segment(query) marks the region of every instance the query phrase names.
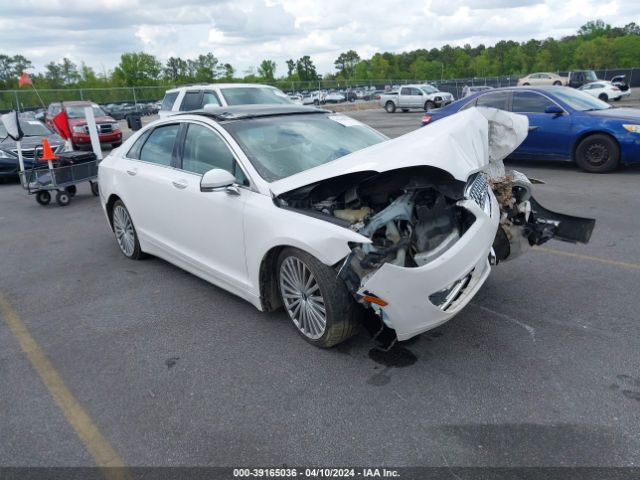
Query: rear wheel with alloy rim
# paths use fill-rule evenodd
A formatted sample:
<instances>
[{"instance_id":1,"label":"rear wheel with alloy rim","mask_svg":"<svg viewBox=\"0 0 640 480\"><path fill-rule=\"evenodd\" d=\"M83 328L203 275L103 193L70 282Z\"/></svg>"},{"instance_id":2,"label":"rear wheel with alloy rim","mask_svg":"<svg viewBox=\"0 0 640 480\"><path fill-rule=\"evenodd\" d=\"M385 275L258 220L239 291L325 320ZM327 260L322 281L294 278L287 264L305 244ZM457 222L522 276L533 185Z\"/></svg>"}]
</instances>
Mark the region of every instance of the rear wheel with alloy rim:
<instances>
[{"instance_id":1,"label":"rear wheel with alloy rim","mask_svg":"<svg viewBox=\"0 0 640 480\"><path fill-rule=\"evenodd\" d=\"M128 258L137 260L143 258L144 254L141 250L137 234L129 213L123 202L119 200L115 202L112 213L112 223L115 236L118 244L122 253Z\"/></svg>"},{"instance_id":2,"label":"rear wheel with alloy rim","mask_svg":"<svg viewBox=\"0 0 640 480\"><path fill-rule=\"evenodd\" d=\"M355 334L360 323L361 309L349 294L342 280L338 278L335 270L321 262L311 255L295 248L287 248L280 254L277 270L279 290L285 310L301 336L310 343L317 346L327 348L342 342Z\"/></svg>"},{"instance_id":3,"label":"rear wheel with alloy rim","mask_svg":"<svg viewBox=\"0 0 640 480\"><path fill-rule=\"evenodd\" d=\"M610 136L603 134L595 134L587 137L580 142L576 149L575 156L575 160L579 167L588 172L595 173L605 173L613 170L618 166L620 154L618 144Z\"/></svg>"}]
</instances>

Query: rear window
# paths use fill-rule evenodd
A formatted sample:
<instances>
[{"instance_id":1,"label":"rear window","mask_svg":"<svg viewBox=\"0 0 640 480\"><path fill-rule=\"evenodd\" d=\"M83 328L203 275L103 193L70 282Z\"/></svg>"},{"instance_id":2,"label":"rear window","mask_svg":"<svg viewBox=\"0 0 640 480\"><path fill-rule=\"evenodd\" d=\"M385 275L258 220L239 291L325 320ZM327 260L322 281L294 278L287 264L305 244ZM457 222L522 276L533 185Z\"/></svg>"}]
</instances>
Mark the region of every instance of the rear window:
<instances>
[{"instance_id":1,"label":"rear window","mask_svg":"<svg viewBox=\"0 0 640 480\"><path fill-rule=\"evenodd\" d=\"M273 88L239 87L225 88L221 91L228 105L270 104L292 104L291 100L282 92Z\"/></svg>"},{"instance_id":2,"label":"rear window","mask_svg":"<svg viewBox=\"0 0 640 480\"><path fill-rule=\"evenodd\" d=\"M171 110L174 103L178 95L178 92L167 92L162 102L161 109L162 110Z\"/></svg>"}]
</instances>

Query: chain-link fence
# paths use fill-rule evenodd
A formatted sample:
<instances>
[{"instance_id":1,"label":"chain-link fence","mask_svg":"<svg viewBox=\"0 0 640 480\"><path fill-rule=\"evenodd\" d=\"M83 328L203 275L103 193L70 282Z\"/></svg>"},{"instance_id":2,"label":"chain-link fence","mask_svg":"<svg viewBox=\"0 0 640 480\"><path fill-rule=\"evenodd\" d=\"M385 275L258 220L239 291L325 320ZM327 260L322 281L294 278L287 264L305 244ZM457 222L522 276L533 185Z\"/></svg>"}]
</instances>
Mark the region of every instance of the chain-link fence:
<instances>
[{"instance_id":1,"label":"chain-link fence","mask_svg":"<svg viewBox=\"0 0 640 480\"><path fill-rule=\"evenodd\" d=\"M19 111L29 110L46 107L52 102L82 100L86 100L101 104L118 103L132 103L151 102L161 100L164 96L166 89L172 87L160 86L145 86L141 87L125 87L66 89L37 89L37 93L32 87L24 87L19 90L8 90L0 91L0 112L15 109L17 104Z\"/></svg>"},{"instance_id":2,"label":"chain-link fence","mask_svg":"<svg viewBox=\"0 0 640 480\"><path fill-rule=\"evenodd\" d=\"M159 86L95 88L74 89L70 88L60 89L38 89L39 98L33 88L27 87L17 90L8 90L0 91L0 112L12 110L18 106L19 110L31 110L47 106L52 102L76 100L89 100L104 105L112 103L138 103L159 101L163 98L166 90L173 86ZM465 86L487 85L495 88L513 86L517 84L518 76L495 76L493 77L481 77L439 80L411 79L328 80L312 81L276 81L271 84L290 94L309 94L319 90L324 91L338 90L343 92L353 90L363 92L370 92L374 90L390 90L402 85L417 83L429 83L454 95L456 99L461 97ZM640 68L596 70L597 78L609 80L618 75L624 75L631 87L640 87ZM557 72L566 76L568 72ZM369 98L365 95L357 98Z\"/></svg>"}]
</instances>

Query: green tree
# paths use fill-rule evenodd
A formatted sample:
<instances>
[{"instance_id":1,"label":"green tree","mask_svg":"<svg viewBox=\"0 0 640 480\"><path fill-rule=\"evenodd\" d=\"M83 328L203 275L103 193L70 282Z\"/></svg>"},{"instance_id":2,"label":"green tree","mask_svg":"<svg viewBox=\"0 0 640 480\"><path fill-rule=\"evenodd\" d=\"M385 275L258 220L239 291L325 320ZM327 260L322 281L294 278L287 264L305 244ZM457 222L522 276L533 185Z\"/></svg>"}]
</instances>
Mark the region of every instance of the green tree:
<instances>
[{"instance_id":1,"label":"green tree","mask_svg":"<svg viewBox=\"0 0 640 480\"><path fill-rule=\"evenodd\" d=\"M164 69L164 73L165 77L172 82L176 83L184 80L189 78L189 70L187 61L179 57L171 57L167 59Z\"/></svg>"},{"instance_id":2,"label":"green tree","mask_svg":"<svg viewBox=\"0 0 640 480\"><path fill-rule=\"evenodd\" d=\"M339 73L345 78L352 78L355 70L355 68L360 61L360 57L357 52L353 50L348 51L340 54L338 58L334 62L334 64Z\"/></svg>"},{"instance_id":3,"label":"green tree","mask_svg":"<svg viewBox=\"0 0 640 480\"><path fill-rule=\"evenodd\" d=\"M65 84L69 85L70 84L77 83L81 78L76 64L69 59L64 57L62 61L59 65L62 78Z\"/></svg>"},{"instance_id":4,"label":"green tree","mask_svg":"<svg viewBox=\"0 0 640 480\"><path fill-rule=\"evenodd\" d=\"M377 53L371 58L371 68L370 75L372 79L380 80L385 79L385 80L390 78L391 68L390 64L381 54Z\"/></svg>"},{"instance_id":5,"label":"green tree","mask_svg":"<svg viewBox=\"0 0 640 480\"><path fill-rule=\"evenodd\" d=\"M301 81L314 81L318 79L318 76L316 68L313 62L309 56L304 56L297 60L296 65L296 70L298 76Z\"/></svg>"},{"instance_id":6,"label":"green tree","mask_svg":"<svg viewBox=\"0 0 640 480\"><path fill-rule=\"evenodd\" d=\"M276 69L276 61L268 60L264 59L260 64L258 68L258 75L263 78L270 82L273 82L275 78L274 77Z\"/></svg>"},{"instance_id":7,"label":"green tree","mask_svg":"<svg viewBox=\"0 0 640 480\"><path fill-rule=\"evenodd\" d=\"M133 86L152 85L158 83L162 69L162 65L155 56L142 52L136 53L122 53L120 62L115 68L112 77L115 83L120 85Z\"/></svg>"},{"instance_id":8,"label":"green tree","mask_svg":"<svg viewBox=\"0 0 640 480\"><path fill-rule=\"evenodd\" d=\"M296 62L292 59L290 59L286 61L287 68L288 74L287 72L287 77L292 77L296 72Z\"/></svg>"}]
</instances>

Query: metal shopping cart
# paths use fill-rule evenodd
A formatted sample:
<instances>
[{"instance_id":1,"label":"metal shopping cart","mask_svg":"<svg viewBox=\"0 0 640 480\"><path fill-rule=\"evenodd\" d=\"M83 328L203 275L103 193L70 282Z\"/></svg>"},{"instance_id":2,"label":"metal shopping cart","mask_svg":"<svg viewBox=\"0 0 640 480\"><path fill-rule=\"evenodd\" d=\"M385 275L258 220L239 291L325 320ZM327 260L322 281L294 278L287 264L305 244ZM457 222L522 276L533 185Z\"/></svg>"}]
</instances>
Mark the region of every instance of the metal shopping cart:
<instances>
[{"instance_id":1,"label":"metal shopping cart","mask_svg":"<svg viewBox=\"0 0 640 480\"><path fill-rule=\"evenodd\" d=\"M32 168L19 171L22 187L27 190L29 195L35 195L37 202L41 205L46 205L50 203L54 191L56 196L56 202L61 206L67 206L77 191L77 184L84 182L90 182L91 191L95 197L99 195L97 179L99 161L93 152L81 152L75 151L60 153L56 155L55 159L47 158L38 158L39 153L36 149L36 157L32 164Z\"/></svg>"}]
</instances>

